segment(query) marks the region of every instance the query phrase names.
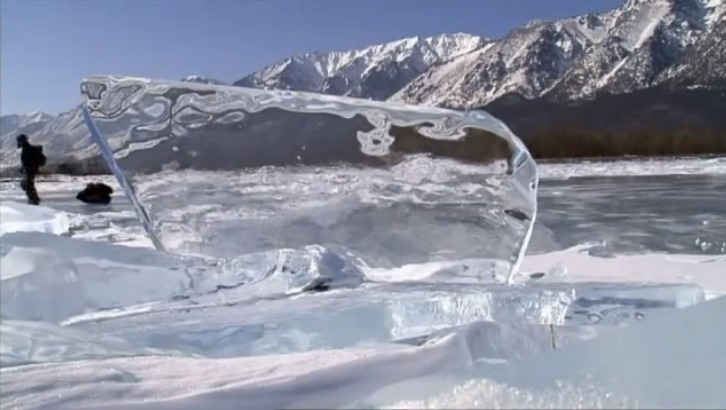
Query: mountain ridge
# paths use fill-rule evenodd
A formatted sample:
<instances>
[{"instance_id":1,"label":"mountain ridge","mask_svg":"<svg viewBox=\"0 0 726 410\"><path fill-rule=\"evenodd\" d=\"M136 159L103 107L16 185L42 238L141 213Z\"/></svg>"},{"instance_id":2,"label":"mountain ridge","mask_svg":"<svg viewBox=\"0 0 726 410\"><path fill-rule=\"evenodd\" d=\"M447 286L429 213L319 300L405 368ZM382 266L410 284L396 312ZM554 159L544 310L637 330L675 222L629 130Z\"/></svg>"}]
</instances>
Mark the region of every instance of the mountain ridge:
<instances>
[{"instance_id":1,"label":"mountain ridge","mask_svg":"<svg viewBox=\"0 0 726 410\"><path fill-rule=\"evenodd\" d=\"M416 77L436 64L468 53L486 45L489 40L478 36L462 33L455 33L426 37L411 37L354 50L325 52L317 51L287 58L277 63L265 67L234 82L233 85L257 88L271 88L384 100Z\"/></svg>"},{"instance_id":2,"label":"mountain ridge","mask_svg":"<svg viewBox=\"0 0 726 410\"><path fill-rule=\"evenodd\" d=\"M626 93L668 82L679 75L671 68L688 61L716 58L719 63L724 61L724 52L707 55L692 52L702 40L719 44L718 40L708 40L725 26L724 0L628 0L618 8L602 13L591 13L559 20L532 22L493 42L493 46L475 56L456 60L444 67L436 67L414 80L392 97L392 101L414 104L429 104L461 109L483 106L506 94L516 92L530 99L544 97L555 100L574 100L591 98L600 90L616 93Z\"/></svg>"}]
</instances>

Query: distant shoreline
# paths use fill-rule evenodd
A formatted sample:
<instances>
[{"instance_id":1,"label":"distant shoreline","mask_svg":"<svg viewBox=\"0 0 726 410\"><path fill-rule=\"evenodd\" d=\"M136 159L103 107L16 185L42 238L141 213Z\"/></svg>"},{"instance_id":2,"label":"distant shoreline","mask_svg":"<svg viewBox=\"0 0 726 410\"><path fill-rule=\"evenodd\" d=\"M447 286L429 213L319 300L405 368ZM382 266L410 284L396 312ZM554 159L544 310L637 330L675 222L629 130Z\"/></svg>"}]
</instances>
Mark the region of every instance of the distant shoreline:
<instances>
[{"instance_id":1,"label":"distant shoreline","mask_svg":"<svg viewBox=\"0 0 726 410\"><path fill-rule=\"evenodd\" d=\"M548 168L552 166L579 166L596 165L624 163L632 164L643 163L665 163L670 162L675 163L687 161L695 161L693 162L724 159L723 174L726 174L726 154L706 154L702 155L666 156L640 156L606 157L570 158L535 159L539 167ZM47 182L51 182L59 177L72 177L92 179L114 177L111 172L83 174L79 173L63 173L53 172L51 173L43 173L38 176L38 181ZM560 176L565 176L566 171L560 171L552 174L551 170L542 169L543 173L542 177L546 179ZM0 178L0 183L6 183L20 180L20 173L15 176L11 176L3 174ZM582 176L578 172L573 172L572 177ZM639 172L635 171L629 175L638 176ZM657 172L656 175L666 175L666 172ZM675 172L672 174L681 174L684 172ZM646 172L642 175L650 175L651 173ZM697 165L692 163L690 166ZM611 175L617 176L622 174Z\"/></svg>"},{"instance_id":2,"label":"distant shoreline","mask_svg":"<svg viewBox=\"0 0 726 410\"><path fill-rule=\"evenodd\" d=\"M716 153L712 154L690 155L681 155L677 156L671 155L664 155L642 156L638 155L618 156L588 157L556 158L535 158L536 164L561 164L598 163L622 162L653 161L686 160L706 160L711 159L726 158L726 153Z\"/></svg>"}]
</instances>

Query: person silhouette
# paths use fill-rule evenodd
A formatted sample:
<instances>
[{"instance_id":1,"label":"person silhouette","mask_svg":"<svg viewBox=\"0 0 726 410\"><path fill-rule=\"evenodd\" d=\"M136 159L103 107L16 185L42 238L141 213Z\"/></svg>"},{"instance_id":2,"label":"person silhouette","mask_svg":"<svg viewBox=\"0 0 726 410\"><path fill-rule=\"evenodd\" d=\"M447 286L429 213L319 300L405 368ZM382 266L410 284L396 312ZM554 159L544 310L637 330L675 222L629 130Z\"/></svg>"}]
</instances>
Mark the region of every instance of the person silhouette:
<instances>
[{"instance_id":1,"label":"person silhouette","mask_svg":"<svg viewBox=\"0 0 726 410\"><path fill-rule=\"evenodd\" d=\"M21 171L24 175L24 179L21 182L21 187L26 194L29 204L40 205L40 199L35 186L35 179L41 168L47 162L41 145L31 145L26 134L22 134L17 137L17 147L21 149Z\"/></svg>"}]
</instances>

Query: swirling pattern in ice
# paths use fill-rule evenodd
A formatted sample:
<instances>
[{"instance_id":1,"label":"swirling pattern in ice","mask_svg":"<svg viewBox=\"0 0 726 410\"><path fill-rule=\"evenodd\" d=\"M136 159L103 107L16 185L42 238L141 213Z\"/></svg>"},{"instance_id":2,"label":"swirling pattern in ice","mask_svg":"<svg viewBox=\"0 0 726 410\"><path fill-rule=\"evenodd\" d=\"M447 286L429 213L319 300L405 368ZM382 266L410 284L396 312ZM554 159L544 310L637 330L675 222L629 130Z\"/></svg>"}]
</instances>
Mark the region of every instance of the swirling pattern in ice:
<instances>
[{"instance_id":1,"label":"swirling pattern in ice","mask_svg":"<svg viewBox=\"0 0 726 410\"><path fill-rule=\"evenodd\" d=\"M290 91L269 90L129 78L97 77L83 81L86 121L105 158L137 210L158 248L181 253L199 253L216 257L236 257L251 252L320 245L342 254L350 253L370 267L399 267L407 264L473 258L502 260L510 266L510 275L516 272L528 242L536 212L537 174L534 161L520 140L502 123L483 111L459 112L431 107L418 107ZM189 172L173 185L161 183L160 171ZM210 218L209 211L230 216L226 221ZM139 185L159 185L161 189L137 189Z\"/></svg>"}]
</instances>

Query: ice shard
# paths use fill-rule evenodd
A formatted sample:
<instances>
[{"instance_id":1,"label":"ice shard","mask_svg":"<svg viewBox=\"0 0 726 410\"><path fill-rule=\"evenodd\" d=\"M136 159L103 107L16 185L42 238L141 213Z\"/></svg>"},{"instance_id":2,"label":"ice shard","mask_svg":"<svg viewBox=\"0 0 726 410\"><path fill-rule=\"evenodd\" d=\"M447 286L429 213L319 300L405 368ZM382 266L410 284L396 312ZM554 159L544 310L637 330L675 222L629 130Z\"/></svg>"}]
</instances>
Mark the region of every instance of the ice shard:
<instances>
[{"instance_id":1,"label":"ice shard","mask_svg":"<svg viewBox=\"0 0 726 410\"><path fill-rule=\"evenodd\" d=\"M485 267L504 266L509 275L516 271L527 245L536 215L537 172L535 162L523 144L503 123L482 110L464 112L291 91L269 90L170 81L103 76L84 79L81 88L85 98L84 117L93 137L158 248L175 253L192 253L228 259L255 252L320 245L370 268L390 268L435 261L462 261L461 269L473 274L490 274Z\"/></svg>"}]
</instances>

